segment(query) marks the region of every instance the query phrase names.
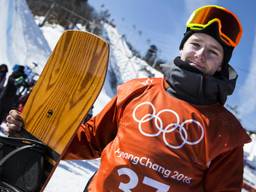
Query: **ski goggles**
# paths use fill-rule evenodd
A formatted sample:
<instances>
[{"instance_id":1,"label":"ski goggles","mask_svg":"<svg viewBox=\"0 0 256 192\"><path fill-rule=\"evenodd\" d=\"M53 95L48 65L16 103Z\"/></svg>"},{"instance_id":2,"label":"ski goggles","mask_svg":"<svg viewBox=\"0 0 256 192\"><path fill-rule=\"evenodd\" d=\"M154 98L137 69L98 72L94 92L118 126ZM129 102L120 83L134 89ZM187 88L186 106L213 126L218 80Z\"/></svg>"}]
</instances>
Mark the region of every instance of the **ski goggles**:
<instances>
[{"instance_id":1,"label":"ski goggles","mask_svg":"<svg viewBox=\"0 0 256 192\"><path fill-rule=\"evenodd\" d=\"M212 5L207 5L209 6L204 6L195 10L190 17L187 22L186 26L191 30L195 31L199 31L206 28L214 22L218 22L218 29L220 37L223 42L229 46L236 47L238 44L240 40L242 33L242 27L236 15L233 14L233 13L226 9L220 6Z\"/></svg>"}]
</instances>

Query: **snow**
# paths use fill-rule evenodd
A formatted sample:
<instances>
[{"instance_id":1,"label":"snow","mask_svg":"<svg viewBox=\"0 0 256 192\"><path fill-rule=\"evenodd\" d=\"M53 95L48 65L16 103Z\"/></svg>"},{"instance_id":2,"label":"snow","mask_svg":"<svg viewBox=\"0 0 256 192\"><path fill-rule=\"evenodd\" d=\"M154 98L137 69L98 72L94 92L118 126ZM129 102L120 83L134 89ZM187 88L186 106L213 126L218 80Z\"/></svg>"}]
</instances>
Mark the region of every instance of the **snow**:
<instances>
[{"instance_id":1,"label":"snow","mask_svg":"<svg viewBox=\"0 0 256 192\"><path fill-rule=\"evenodd\" d=\"M6 8L1 10L0 15L1 20L0 25L1 30L0 35L1 39L0 44L0 63L7 63L10 68L15 64L32 65L33 61L39 64L39 66L35 71L40 73L51 51L54 47L57 41L64 30L62 26L45 24L42 28L39 28L37 24L41 23L43 19L39 17L34 20L34 19L26 4L25 0L21 0L17 1L13 0L0 0L0 6ZM117 85L134 78L156 76L161 78L162 74L149 66L144 61L133 55L127 44L123 35L119 34L117 29L108 24L104 24L104 38L108 40L110 45L110 61L107 76L102 90L97 100L94 105L93 112L96 115L102 108L115 94L116 90L113 86L113 75L116 85ZM95 160L67 161L61 161L45 190L47 192L56 192L60 191L65 192L82 192L89 179L97 169L100 163L100 159ZM254 161L256 152L251 152L256 148L250 144L245 147L247 156L251 163ZM245 175L249 181L255 179L255 174L251 174L250 170L246 166Z\"/></svg>"},{"instance_id":2,"label":"snow","mask_svg":"<svg viewBox=\"0 0 256 192\"><path fill-rule=\"evenodd\" d=\"M50 49L41 31L37 26L30 11L27 6L26 2L23 0L19 1L9 0L1 0L0 5L2 8L0 14L1 21L0 24L0 35L1 39L0 48L0 62L8 64L9 68L11 68L16 64L20 64L27 65L33 67L33 62L38 63L39 67L35 70L40 73L48 56L50 52Z\"/></svg>"},{"instance_id":3,"label":"snow","mask_svg":"<svg viewBox=\"0 0 256 192\"><path fill-rule=\"evenodd\" d=\"M53 176L44 191L47 192L56 192L60 191L65 192L82 192L85 187L85 186L89 179L94 173L97 169L100 161L97 159L98 160L94 160L72 161L61 161L59 165L55 171Z\"/></svg>"}]
</instances>

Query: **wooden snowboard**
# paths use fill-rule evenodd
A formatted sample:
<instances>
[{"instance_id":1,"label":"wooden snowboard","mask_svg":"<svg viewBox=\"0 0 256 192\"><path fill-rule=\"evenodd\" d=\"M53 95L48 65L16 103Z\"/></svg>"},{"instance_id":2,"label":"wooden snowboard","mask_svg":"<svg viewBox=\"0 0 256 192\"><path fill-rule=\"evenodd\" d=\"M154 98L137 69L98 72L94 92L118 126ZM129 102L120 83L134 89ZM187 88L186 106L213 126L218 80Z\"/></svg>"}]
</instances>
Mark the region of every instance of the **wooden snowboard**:
<instances>
[{"instance_id":1,"label":"wooden snowboard","mask_svg":"<svg viewBox=\"0 0 256 192\"><path fill-rule=\"evenodd\" d=\"M46 64L40 77L32 91L26 104L22 112L22 117L24 118L26 131L45 144L48 145L54 155L48 157L48 160L52 166L47 177L48 178L44 185L48 182L49 178L66 150L80 124L87 114L99 94L104 82L109 58L109 46L105 41L97 36L90 33L78 31L65 31L61 37Z\"/></svg>"}]
</instances>

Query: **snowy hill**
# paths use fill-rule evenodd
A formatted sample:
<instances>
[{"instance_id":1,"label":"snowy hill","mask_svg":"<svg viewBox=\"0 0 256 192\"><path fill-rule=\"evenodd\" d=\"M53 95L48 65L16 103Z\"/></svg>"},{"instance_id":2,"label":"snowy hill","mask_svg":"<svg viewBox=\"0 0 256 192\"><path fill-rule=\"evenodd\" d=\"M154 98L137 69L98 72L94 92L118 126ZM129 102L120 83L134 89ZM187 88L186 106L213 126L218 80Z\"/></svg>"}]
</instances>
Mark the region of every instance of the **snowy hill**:
<instances>
[{"instance_id":1,"label":"snowy hill","mask_svg":"<svg viewBox=\"0 0 256 192\"><path fill-rule=\"evenodd\" d=\"M40 73L43 68L43 66L50 53L50 49L47 42L44 37L41 31L37 26L29 9L25 1L23 0L19 1L9 0L1 0L0 5L2 8L0 14L1 21L0 24L0 35L1 39L0 44L0 63L7 63L10 69L16 64L27 65L33 67L33 62L35 62L39 65L36 71Z\"/></svg>"}]
</instances>

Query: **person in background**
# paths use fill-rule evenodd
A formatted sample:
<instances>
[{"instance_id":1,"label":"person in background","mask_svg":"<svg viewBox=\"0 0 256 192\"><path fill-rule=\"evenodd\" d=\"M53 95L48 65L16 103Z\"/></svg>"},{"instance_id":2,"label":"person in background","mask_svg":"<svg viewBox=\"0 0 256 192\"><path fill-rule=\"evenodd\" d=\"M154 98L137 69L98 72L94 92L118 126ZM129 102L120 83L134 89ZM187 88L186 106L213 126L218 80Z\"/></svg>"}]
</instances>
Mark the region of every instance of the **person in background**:
<instances>
[{"instance_id":1,"label":"person in background","mask_svg":"<svg viewBox=\"0 0 256 192\"><path fill-rule=\"evenodd\" d=\"M101 157L101 164L98 170L86 187L85 191L126 191L139 192L143 191L180 192L221 192L225 191L234 192L241 191L243 179L243 145L251 140L235 116L224 107L227 97L233 93L236 84L237 74L229 64L234 49L238 44L242 34L242 28L237 16L222 6L208 5L196 9L189 18L186 25L186 31L179 47L180 53L169 65L164 67L164 78L145 78L131 80L118 87L117 94L105 107L99 114L80 126L66 154L65 159L89 159ZM16 132L22 130L23 122L21 117L17 111L10 111L7 120L7 132Z\"/></svg>"},{"instance_id":2,"label":"person in background","mask_svg":"<svg viewBox=\"0 0 256 192\"><path fill-rule=\"evenodd\" d=\"M1 64L0 67L0 95L1 93L4 88L6 80L6 76L8 72L8 66L5 64Z\"/></svg>"},{"instance_id":3,"label":"person in background","mask_svg":"<svg viewBox=\"0 0 256 192\"><path fill-rule=\"evenodd\" d=\"M7 83L2 92L0 96L0 122L3 122L5 119L8 113L11 109L17 109L19 104L19 97L20 97L19 93L19 89L23 86L25 85L27 76L24 71L24 66L16 64L13 68L13 70L8 79Z\"/></svg>"}]
</instances>

